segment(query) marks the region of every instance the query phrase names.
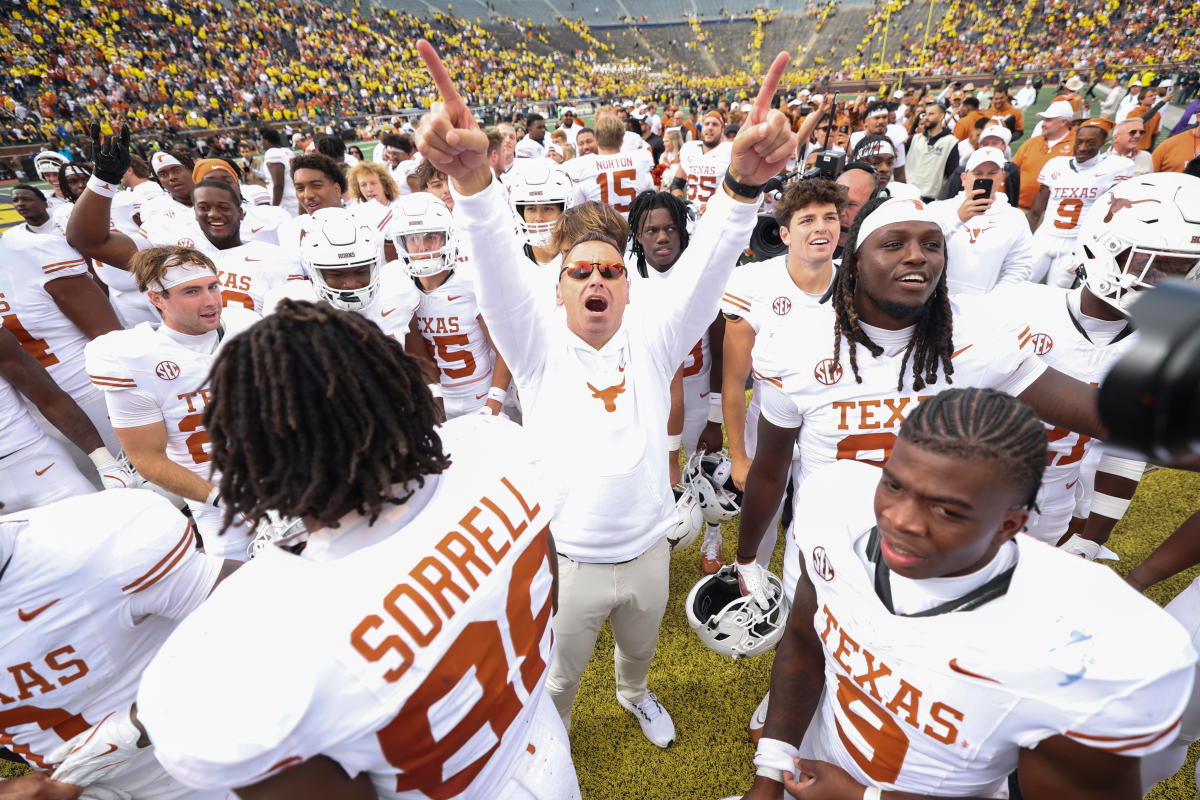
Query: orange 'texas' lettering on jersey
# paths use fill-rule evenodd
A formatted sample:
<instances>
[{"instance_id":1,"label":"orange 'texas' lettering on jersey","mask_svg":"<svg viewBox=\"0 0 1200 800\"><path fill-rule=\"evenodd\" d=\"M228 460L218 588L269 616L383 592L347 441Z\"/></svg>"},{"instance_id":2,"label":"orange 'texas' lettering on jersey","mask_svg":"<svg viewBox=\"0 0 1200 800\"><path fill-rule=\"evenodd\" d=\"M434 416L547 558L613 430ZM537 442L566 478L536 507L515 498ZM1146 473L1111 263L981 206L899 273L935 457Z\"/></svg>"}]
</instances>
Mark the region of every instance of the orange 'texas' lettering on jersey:
<instances>
[{"instance_id":1,"label":"orange 'texas' lettering on jersey","mask_svg":"<svg viewBox=\"0 0 1200 800\"><path fill-rule=\"evenodd\" d=\"M459 333L460 329L459 319L457 316L447 317L435 317L417 316L416 318L421 326L420 333L437 334Z\"/></svg>"},{"instance_id":2,"label":"orange 'texas' lettering on jersey","mask_svg":"<svg viewBox=\"0 0 1200 800\"><path fill-rule=\"evenodd\" d=\"M849 430L853 428L859 430L898 429L904 420L907 407L914 402L918 403L934 395L920 395L915 397L911 396L850 401L835 401L830 404L840 415L838 430Z\"/></svg>"},{"instance_id":3,"label":"orange 'texas' lettering on jersey","mask_svg":"<svg viewBox=\"0 0 1200 800\"><path fill-rule=\"evenodd\" d=\"M227 288L239 289L243 291L248 291L251 287L251 276L243 275L239 275L236 273L226 271L222 271L220 276L222 287Z\"/></svg>"},{"instance_id":4,"label":"orange 'texas' lettering on jersey","mask_svg":"<svg viewBox=\"0 0 1200 800\"><path fill-rule=\"evenodd\" d=\"M199 398L199 409L201 410L207 406L211 400L211 390L208 386L199 390L176 395L178 399L187 401L189 413L193 413L197 411L197 404L193 401Z\"/></svg>"},{"instance_id":5,"label":"orange 'texas' lettering on jersey","mask_svg":"<svg viewBox=\"0 0 1200 800\"><path fill-rule=\"evenodd\" d=\"M592 392L592 397L603 401L606 412L614 412L616 409L616 397L625 391L626 378L623 378L620 384L607 387L602 389L598 389L589 382L587 385Z\"/></svg>"},{"instance_id":6,"label":"orange 'texas' lettering on jersey","mask_svg":"<svg viewBox=\"0 0 1200 800\"><path fill-rule=\"evenodd\" d=\"M65 657L77 653L71 645L65 645L47 653L42 659L48 670L28 661L4 667L10 680L0 684L4 689L13 690L15 696L10 696L6 691L0 690L0 704L5 705L33 698L35 688L39 695L50 693L61 686L65 686L87 675L90 669L82 659L74 658L64 661ZM0 712L1 717L6 712Z\"/></svg>"},{"instance_id":7,"label":"orange 'texas' lettering on jersey","mask_svg":"<svg viewBox=\"0 0 1200 800\"><path fill-rule=\"evenodd\" d=\"M351 634L351 645L367 662L374 663L393 652L399 661L382 675L387 682L398 681L413 664L415 650L429 645L480 584L480 579L490 575L540 511L540 505L529 506L525 498L506 477L500 481L507 492L483 497L460 519L457 527L444 534L431 553L422 559L381 601L386 616L371 613L362 618ZM386 627L386 636L371 633Z\"/></svg>"},{"instance_id":8,"label":"orange 'texas' lettering on jersey","mask_svg":"<svg viewBox=\"0 0 1200 800\"><path fill-rule=\"evenodd\" d=\"M824 616L824 629L820 636L829 658L840 671L837 699L847 717L859 732L872 727L875 732L866 738L876 751L873 758L866 758L839 729L839 734L853 757L874 779L882 770L898 777L909 735L896 723L901 723L946 745L955 744L959 735L959 724L964 718L963 713L943 702L931 702L924 691L895 673L892 667L878 658L864 645L856 641L840 624L824 604L817 618L818 625ZM900 760L893 764L876 762L879 754L899 749ZM877 719L864 721L862 711L869 711ZM871 736L880 736L893 741L876 743Z\"/></svg>"}]
</instances>

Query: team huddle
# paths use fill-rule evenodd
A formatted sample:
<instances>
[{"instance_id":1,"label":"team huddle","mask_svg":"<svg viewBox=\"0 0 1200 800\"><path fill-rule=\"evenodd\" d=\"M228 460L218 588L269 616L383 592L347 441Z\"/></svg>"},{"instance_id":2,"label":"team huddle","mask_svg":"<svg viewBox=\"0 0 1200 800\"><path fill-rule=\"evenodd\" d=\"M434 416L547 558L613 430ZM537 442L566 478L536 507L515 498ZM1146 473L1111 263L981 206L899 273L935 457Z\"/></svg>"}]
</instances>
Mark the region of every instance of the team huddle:
<instances>
[{"instance_id":1,"label":"team huddle","mask_svg":"<svg viewBox=\"0 0 1200 800\"><path fill-rule=\"evenodd\" d=\"M1200 730L1196 584L1164 611L1094 560L1128 507L1147 464L1105 450L1096 386L1138 338L1127 308L1165 278L1200 279L1200 177L1140 170L1134 159L1100 151L1113 126L1086 120L1067 133L1069 111L1052 102L1035 152L1009 149L1014 127L988 118L960 142L941 103L924 105L921 131L908 136L887 104L862 108L862 129L831 148L832 97L794 126L776 89L789 59L780 54L734 128L713 108L666 168L607 106L584 128L567 108L570 159L532 117L525 137L479 127L432 46L417 48L441 97L411 137L383 137L377 162L294 151L266 128L265 190L245 185L236 165L172 150L132 157L127 127L107 136L94 124L91 165L44 153L54 195L23 183L12 194L23 221L0 240L0 577L7 676L0 684L0 743L35 772L0 783L0 796L30 798L481 798L568 800L581 797L569 741L576 696L605 621L612 627L617 702L659 749L683 736L648 680L667 603L672 556L698 546L703 573L683 609L702 645L735 659L774 652L770 690L748 722L757 774L746 798L1139 798L1178 769ZM778 220L783 254L742 263L763 210ZM740 516L736 553L726 559L720 525ZM1014 187L1014 157L1036 185ZM767 570L783 534L783 575Z\"/></svg>"}]
</instances>

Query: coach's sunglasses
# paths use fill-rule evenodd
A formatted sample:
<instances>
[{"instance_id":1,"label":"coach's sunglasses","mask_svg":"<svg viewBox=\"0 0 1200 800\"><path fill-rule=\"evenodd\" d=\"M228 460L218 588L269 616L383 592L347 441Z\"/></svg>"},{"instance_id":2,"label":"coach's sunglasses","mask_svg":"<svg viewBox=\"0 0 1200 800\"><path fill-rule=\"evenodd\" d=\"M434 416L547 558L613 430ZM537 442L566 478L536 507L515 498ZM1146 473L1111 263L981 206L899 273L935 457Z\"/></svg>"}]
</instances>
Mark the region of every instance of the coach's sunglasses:
<instances>
[{"instance_id":1,"label":"coach's sunglasses","mask_svg":"<svg viewBox=\"0 0 1200 800\"><path fill-rule=\"evenodd\" d=\"M560 270L560 280L564 273L574 280L585 280L589 278L594 270L598 269L602 278L606 280L610 280L622 277L627 273L624 263L617 262L575 261L569 263Z\"/></svg>"}]
</instances>

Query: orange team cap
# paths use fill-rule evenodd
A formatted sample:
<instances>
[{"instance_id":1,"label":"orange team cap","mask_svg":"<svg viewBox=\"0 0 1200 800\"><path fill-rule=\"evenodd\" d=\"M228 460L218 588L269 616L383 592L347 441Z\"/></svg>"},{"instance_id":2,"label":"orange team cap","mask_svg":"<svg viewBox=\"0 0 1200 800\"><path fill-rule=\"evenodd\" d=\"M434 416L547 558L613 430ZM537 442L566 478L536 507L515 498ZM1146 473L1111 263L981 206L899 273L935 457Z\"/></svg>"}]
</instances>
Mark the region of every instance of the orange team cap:
<instances>
[{"instance_id":1,"label":"orange team cap","mask_svg":"<svg viewBox=\"0 0 1200 800\"><path fill-rule=\"evenodd\" d=\"M1115 126L1115 122L1111 120L1099 118L1091 118L1084 121L1080 127L1096 127L1101 129L1107 133L1111 133Z\"/></svg>"},{"instance_id":2,"label":"orange team cap","mask_svg":"<svg viewBox=\"0 0 1200 800\"><path fill-rule=\"evenodd\" d=\"M194 182L198 183L214 171L223 171L231 175L236 179L239 177L234 169L227 163L220 159L201 159L195 163L192 176Z\"/></svg>"}]
</instances>

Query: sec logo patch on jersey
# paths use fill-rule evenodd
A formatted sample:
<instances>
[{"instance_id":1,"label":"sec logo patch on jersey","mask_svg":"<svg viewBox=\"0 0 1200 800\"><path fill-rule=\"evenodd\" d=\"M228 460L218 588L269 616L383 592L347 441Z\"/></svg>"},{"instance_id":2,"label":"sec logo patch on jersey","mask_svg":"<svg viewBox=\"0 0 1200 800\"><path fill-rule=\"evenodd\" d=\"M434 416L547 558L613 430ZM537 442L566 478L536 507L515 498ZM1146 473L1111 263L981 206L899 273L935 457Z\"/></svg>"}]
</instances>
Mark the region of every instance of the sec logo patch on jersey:
<instances>
[{"instance_id":1,"label":"sec logo patch on jersey","mask_svg":"<svg viewBox=\"0 0 1200 800\"><path fill-rule=\"evenodd\" d=\"M843 374L843 370L840 364L829 357L820 361L814 368L814 376L822 385L831 386L839 382Z\"/></svg>"},{"instance_id":2,"label":"sec logo patch on jersey","mask_svg":"<svg viewBox=\"0 0 1200 800\"><path fill-rule=\"evenodd\" d=\"M160 378L164 380L175 380L180 374L180 368L175 362L167 360L157 363L155 370L155 374Z\"/></svg>"},{"instance_id":3,"label":"sec logo patch on jersey","mask_svg":"<svg viewBox=\"0 0 1200 800\"><path fill-rule=\"evenodd\" d=\"M1051 351L1053 347L1053 340L1048 334L1040 333L1036 333L1030 339L1030 344L1035 354L1039 356L1045 355Z\"/></svg>"},{"instance_id":4,"label":"sec logo patch on jersey","mask_svg":"<svg viewBox=\"0 0 1200 800\"><path fill-rule=\"evenodd\" d=\"M782 296L777 298L773 301L772 308L775 314L782 316L788 314L792 307L792 303L789 298Z\"/></svg>"},{"instance_id":5,"label":"sec logo patch on jersey","mask_svg":"<svg viewBox=\"0 0 1200 800\"><path fill-rule=\"evenodd\" d=\"M825 548L819 546L813 549L812 558L813 572L829 583L833 580L835 573Z\"/></svg>"}]
</instances>

